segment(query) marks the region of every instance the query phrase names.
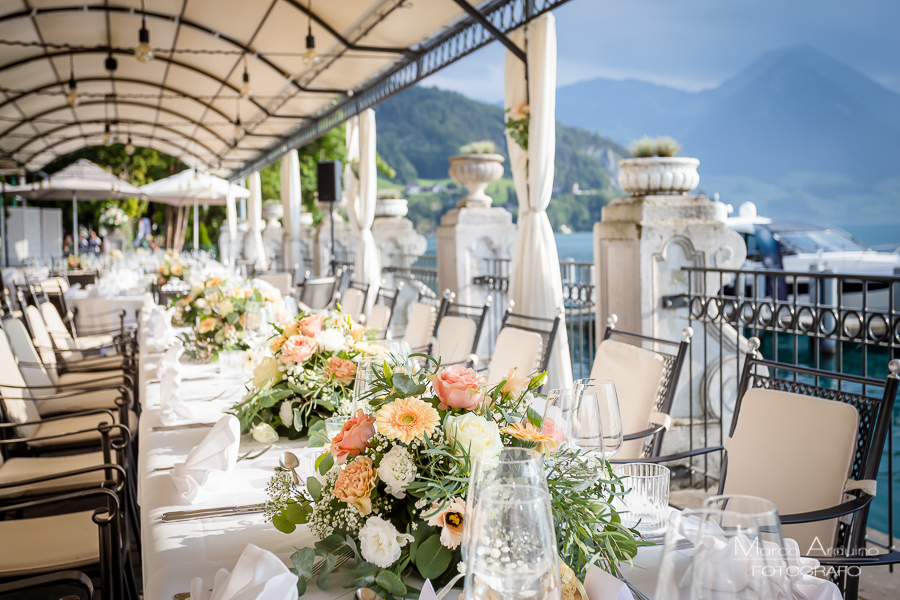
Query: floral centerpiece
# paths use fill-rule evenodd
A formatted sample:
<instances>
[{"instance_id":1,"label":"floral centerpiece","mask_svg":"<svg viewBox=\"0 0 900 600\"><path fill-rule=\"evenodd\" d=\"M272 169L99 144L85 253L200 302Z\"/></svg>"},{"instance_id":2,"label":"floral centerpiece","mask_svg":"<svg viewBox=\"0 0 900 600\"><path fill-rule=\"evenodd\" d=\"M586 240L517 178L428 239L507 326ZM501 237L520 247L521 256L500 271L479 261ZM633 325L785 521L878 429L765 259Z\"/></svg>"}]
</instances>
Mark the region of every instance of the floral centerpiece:
<instances>
[{"instance_id":1,"label":"floral centerpiece","mask_svg":"<svg viewBox=\"0 0 900 600\"><path fill-rule=\"evenodd\" d=\"M180 256L179 252L166 252L164 256L163 263L157 270L157 284L161 286L174 279L179 280L185 280L189 272L189 266Z\"/></svg>"},{"instance_id":2,"label":"floral centerpiece","mask_svg":"<svg viewBox=\"0 0 900 600\"><path fill-rule=\"evenodd\" d=\"M404 577L417 574L439 585L453 581L461 574L461 540L468 513L466 499L472 456L477 452L498 456L503 447L530 447L543 451L561 561L583 578L589 564L596 563L609 570L637 554L636 532L623 527L610 502L625 491L608 464L562 444L530 406L534 391L544 382L545 374L522 376L513 368L505 381L488 390L483 376L459 366L444 368L430 356L426 367L417 370L389 359L378 373L371 400L371 415L360 409L333 439L328 453L316 460L317 476L309 477L304 490L293 485L290 477L280 472L270 481L267 514L278 529L289 534L300 524L307 524L320 541L312 548L300 548L291 558L300 576L301 594L305 589L316 555L325 559L316 584L326 590L331 572L340 554L352 554L356 562L348 588L368 587L389 598L400 598L414 592L404 582Z\"/></svg>"},{"instance_id":3,"label":"floral centerpiece","mask_svg":"<svg viewBox=\"0 0 900 600\"><path fill-rule=\"evenodd\" d=\"M269 349L274 353L258 364L248 385L248 394L231 409L240 420L242 431L250 431L259 441L274 441L282 434L293 440L308 433L313 443L320 445L328 441L324 436L324 419L335 414L349 415L351 411L351 396L360 357L382 348L369 344L371 333L365 326L355 323L350 316L337 311L326 314L308 315L304 313L292 321L275 325L276 335L270 340Z\"/></svg>"},{"instance_id":4,"label":"floral centerpiece","mask_svg":"<svg viewBox=\"0 0 900 600\"><path fill-rule=\"evenodd\" d=\"M66 260L67 266L67 270L86 270L88 267L85 261L84 257L80 256L72 255L68 255Z\"/></svg>"},{"instance_id":5,"label":"floral centerpiece","mask_svg":"<svg viewBox=\"0 0 900 600\"><path fill-rule=\"evenodd\" d=\"M110 203L99 216L100 232L100 236L106 236L108 232L123 229L128 225L130 219L123 209Z\"/></svg>"},{"instance_id":6,"label":"floral centerpiece","mask_svg":"<svg viewBox=\"0 0 900 600\"><path fill-rule=\"evenodd\" d=\"M246 307L249 302L274 302L280 299L280 293L274 288L260 289L246 286L238 286L219 277L213 277L204 282L193 284L187 295L169 302L173 309L172 324L192 327L192 332L180 334L185 346L185 354L196 360L207 361L215 359L220 351L229 350L245 350L249 347L243 340Z\"/></svg>"}]
</instances>

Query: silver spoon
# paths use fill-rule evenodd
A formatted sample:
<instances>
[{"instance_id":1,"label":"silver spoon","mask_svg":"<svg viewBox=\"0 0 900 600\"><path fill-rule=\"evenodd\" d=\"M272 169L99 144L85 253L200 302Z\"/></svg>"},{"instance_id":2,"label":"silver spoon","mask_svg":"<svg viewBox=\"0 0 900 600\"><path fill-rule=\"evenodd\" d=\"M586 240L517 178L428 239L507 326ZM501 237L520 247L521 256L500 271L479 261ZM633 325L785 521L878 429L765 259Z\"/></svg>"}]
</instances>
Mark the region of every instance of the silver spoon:
<instances>
[{"instance_id":1,"label":"silver spoon","mask_svg":"<svg viewBox=\"0 0 900 600\"><path fill-rule=\"evenodd\" d=\"M288 470L292 473L293 480L295 484L299 485L300 481L299 477L295 469L301 465L298 457L290 451L285 451L280 456L279 463L282 468Z\"/></svg>"},{"instance_id":2,"label":"silver spoon","mask_svg":"<svg viewBox=\"0 0 900 600\"><path fill-rule=\"evenodd\" d=\"M382 600L381 596L373 590L369 588L359 588L355 593L356 600Z\"/></svg>"}]
</instances>

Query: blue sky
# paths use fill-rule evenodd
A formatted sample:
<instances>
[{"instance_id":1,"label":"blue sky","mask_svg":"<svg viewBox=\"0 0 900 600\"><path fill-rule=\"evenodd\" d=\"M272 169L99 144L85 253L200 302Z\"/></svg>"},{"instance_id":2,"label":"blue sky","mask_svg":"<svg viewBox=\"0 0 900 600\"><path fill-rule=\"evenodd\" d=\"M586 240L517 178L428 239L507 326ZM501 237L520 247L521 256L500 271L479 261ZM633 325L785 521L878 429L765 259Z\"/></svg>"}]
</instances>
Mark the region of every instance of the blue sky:
<instances>
[{"instance_id":1,"label":"blue sky","mask_svg":"<svg viewBox=\"0 0 900 600\"><path fill-rule=\"evenodd\" d=\"M900 18L900 0L572 0L556 10L558 41L558 86L598 77L617 79L637 79L693 91L716 86L748 66L765 51L807 43L869 76L900 94L900 35L896 34ZM503 47L497 42L427 79L423 84L457 91L473 98L491 103L502 101Z\"/></svg>"}]
</instances>

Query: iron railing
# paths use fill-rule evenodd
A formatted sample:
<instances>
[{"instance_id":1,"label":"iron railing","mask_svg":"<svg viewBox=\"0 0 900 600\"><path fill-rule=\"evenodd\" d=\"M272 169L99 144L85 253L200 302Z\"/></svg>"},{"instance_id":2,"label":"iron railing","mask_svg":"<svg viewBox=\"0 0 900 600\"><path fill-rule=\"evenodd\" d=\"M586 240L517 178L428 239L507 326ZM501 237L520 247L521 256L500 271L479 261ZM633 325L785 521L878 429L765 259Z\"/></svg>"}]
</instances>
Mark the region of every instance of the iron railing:
<instances>
[{"instance_id":1,"label":"iron railing","mask_svg":"<svg viewBox=\"0 0 900 600\"><path fill-rule=\"evenodd\" d=\"M576 379L588 377L592 366L597 342L595 306L595 280L593 263L565 260L560 262L570 357L572 362L573 374ZM484 287L493 297L483 333L488 348L492 348L508 303L507 295L509 279L510 259L483 259L482 274L473 279L473 283Z\"/></svg>"},{"instance_id":2,"label":"iron railing","mask_svg":"<svg viewBox=\"0 0 900 600\"><path fill-rule=\"evenodd\" d=\"M676 309L673 318L683 317L695 331L685 375L690 383L687 438L691 449L722 444L730 426L730 417L737 395L737 383L747 350L746 339L754 335L761 340L760 350L766 359L877 379L887 378L889 360L900 356L900 277L838 274L822 271L799 272L715 269L698 267L687 269L687 294L661 298L662 307ZM878 494L870 511L869 526L894 534L894 446L896 434L892 423L879 473ZM708 456L692 459L688 469L690 482L708 487L718 479L719 461ZM880 396L881 391L860 389L858 393ZM885 547L894 552L893 534ZM895 407L895 420L900 407Z\"/></svg>"},{"instance_id":3,"label":"iron railing","mask_svg":"<svg viewBox=\"0 0 900 600\"><path fill-rule=\"evenodd\" d=\"M437 254L409 255L400 254L395 256L392 264L382 268L383 274L389 274L396 280L403 280L405 285L419 292L420 296L428 298L439 298L437 260Z\"/></svg>"}]
</instances>

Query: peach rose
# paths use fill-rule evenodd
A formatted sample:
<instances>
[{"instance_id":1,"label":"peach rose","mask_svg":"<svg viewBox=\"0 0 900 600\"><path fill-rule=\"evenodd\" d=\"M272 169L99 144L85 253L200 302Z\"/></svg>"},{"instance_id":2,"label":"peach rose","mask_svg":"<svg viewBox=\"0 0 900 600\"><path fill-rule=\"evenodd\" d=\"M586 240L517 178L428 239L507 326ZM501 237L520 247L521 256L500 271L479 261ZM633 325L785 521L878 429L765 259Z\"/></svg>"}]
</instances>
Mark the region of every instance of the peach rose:
<instances>
[{"instance_id":1,"label":"peach rose","mask_svg":"<svg viewBox=\"0 0 900 600\"><path fill-rule=\"evenodd\" d=\"M305 336L314 337L323 330L324 320L324 315L313 315L301 318L298 324L300 333Z\"/></svg>"},{"instance_id":2,"label":"peach rose","mask_svg":"<svg viewBox=\"0 0 900 600\"><path fill-rule=\"evenodd\" d=\"M351 337L357 342L363 341L368 330L368 327L360 324L354 324L351 329Z\"/></svg>"},{"instance_id":3,"label":"peach rose","mask_svg":"<svg viewBox=\"0 0 900 600\"><path fill-rule=\"evenodd\" d=\"M429 377L440 401L439 409L444 410L448 408L471 410L485 399L483 391L486 384L485 378L471 369L455 365L441 370L436 374Z\"/></svg>"},{"instance_id":4,"label":"peach rose","mask_svg":"<svg viewBox=\"0 0 900 600\"><path fill-rule=\"evenodd\" d=\"M200 321L197 327L198 333L203 334L208 333L214 330L217 326L219 322L219 319L215 317L209 317Z\"/></svg>"},{"instance_id":5,"label":"peach rose","mask_svg":"<svg viewBox=\"0 0 900 600\"><path fill-rule=\"evenodd\" d=\"M528 376L519 376L517 368L511 368L506 378L506 383L502 386L501 391L503 393L509 393L514 399L518 399L527 388L531 380Z\"/></svg>"},{"instance_id":6,"label":"peach rose","mask_svg":"<svg viewBox=\"0 0 900 600\"><path fill-rule=\"evenodd\" d=\"M361 515L367 515L371 513L372 508L371 493L375 486L375 472L373 460L362 455L341 470L334 485L333 495L337 498L356 508Z\"/></svg>"},{"instance_id":7,"label":"peach rose","mask_svg":"<svg viewBox=\"0 0 900 600\"><path fill-rule=\"evenodd\" d=\"M369 447L369 440L375 435L375 416L366 414L361 409L346 422L340 432L333 438L331 446L331 453L338 465L342 464L349 458L357 457Z\"/></svg>"},{"instance_id":8,"label":"peach rose","mask_svg":"<svg viewBox=\"0 0 900 600\"><path fill-rule=\"evenodd\" d=\"M171 266L171 271L172 275L177 276L181 276L183 273L183 269L181 265L177 263L176 263Z\"/></svg>"},{"instance_id":9,"label":"peach rose","mask_svg":"<svg viewBox=\"0 0 900 600\"><path fill-rule=\"evenodd\" d=\"M283 363L301 363L305 361L309 358L316 352L317 346L315 339L300 335L295 335L287 339L282 346L280 358Z\"/></svg>"},{"instance_id":10,"label":"peach rose","mask_svg":"<svg viewBox=\"0 0 900 600\"><path fill-rule=\"evenodd\" d=\"M344 385L350 384L355 378L357 369L356 365L351 361L335 356L328 359L325 369L326 376L335 381Z\"/></svg>"},{"instance_id":11,"label":"peach rose","mask_svg":"<svg viewBox=\"0 0 900 600\"><path fill-rule=\"evenodd\" d=\"M552 418L544 416L542 423L540 433L551 439L555 447L560 447L558 446L567 440L564 429L557 424Z\"/></svg>"},{"instance_id":12,"label":"peach rose","mask_svg":"<svg viewBox=\"0 0 900 600\"><path fill-rule=\"evenodd\" d=\"M222 283L222 279L219 277L213 277L208 280L207 279L206 286L208 288L217 286Z\"/></svg>"},{"instance_id":13,"label":"peach rose","mask_svg":"<svg viewBox=\"0 0 900 600\"><path fill-rule=\"evenodd\" d=\"M285 338L289 338L296 335L300 333L299 327L299 323L295 321L290 321L279 325L282 329L282 334Z\"/></svg>"},{"instance_id":14,"label":"peach rose","mask_svg":"<svg viewBox=\"0 0 900 600\"><path fill-rule=\"evenodd\" d=\"M278 335L272 339L269 344L269 347L272 352L276 352L278 350L285 344L286 338L282 335Z\"/></svg>"}]
</instances>

